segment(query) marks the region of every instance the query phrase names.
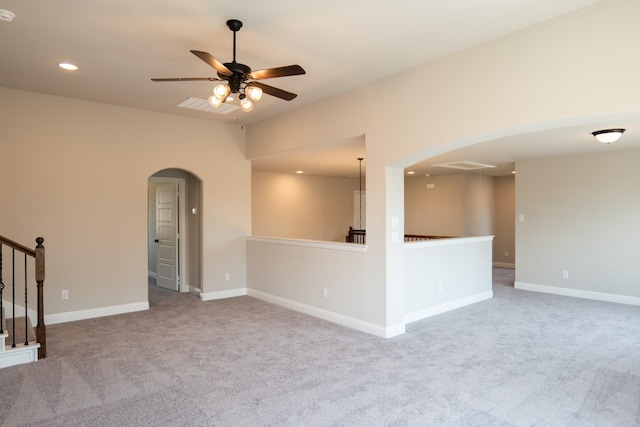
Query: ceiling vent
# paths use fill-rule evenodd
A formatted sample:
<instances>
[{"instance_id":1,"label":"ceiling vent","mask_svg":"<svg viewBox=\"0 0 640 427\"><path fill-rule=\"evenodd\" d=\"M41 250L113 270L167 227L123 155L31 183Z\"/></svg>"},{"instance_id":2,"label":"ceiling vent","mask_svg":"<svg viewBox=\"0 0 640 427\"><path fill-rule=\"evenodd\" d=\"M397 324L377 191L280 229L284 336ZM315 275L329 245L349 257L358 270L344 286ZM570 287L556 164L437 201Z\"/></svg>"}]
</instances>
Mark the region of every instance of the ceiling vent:
<instances>
[{"instance_id":1,"label":"ceiling vent","mask_svg":"<svg viewBox=\"0 0 640 427\"><path fill-rule=\"evenodd\" d=\"M485 164L482 163L465 160L463 161L451 162L431 165L433 166L442 167L463 170L475 170L489 168L493 168L497 166L493 165Z\"/></svg>"},{"instance_id":2,"label":"ceiling vent","mask_svg":"<svg viewBox=\"0 0 640 427\"><path fill-rule=\"evenodd\" d=\"M223 104L219 107L217 109L210 105L209 100L192 97L190 97L176 105L179 106L178 107L197 110L211 113L224 115L232 112L239 109L239 107L235 105L229 104Z\"/></svg>"}]
</instances>

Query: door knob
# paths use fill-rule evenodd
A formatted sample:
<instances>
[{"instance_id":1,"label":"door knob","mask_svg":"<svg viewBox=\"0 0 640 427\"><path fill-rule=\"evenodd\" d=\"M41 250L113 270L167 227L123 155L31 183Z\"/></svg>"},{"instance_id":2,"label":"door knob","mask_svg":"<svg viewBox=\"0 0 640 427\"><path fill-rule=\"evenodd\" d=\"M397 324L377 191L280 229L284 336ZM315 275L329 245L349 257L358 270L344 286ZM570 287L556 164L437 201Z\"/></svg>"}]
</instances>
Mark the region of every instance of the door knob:
<instances>
[{"instance_id":1,"label":"door knob","mask_svg":"<svg viewBox=\"0 0 640 427\"><path fill-rule=\"evenodd\" d=\"M157 239L156 239L153 241L157 243L160 241Z\"/></svg>"}]
</instances>

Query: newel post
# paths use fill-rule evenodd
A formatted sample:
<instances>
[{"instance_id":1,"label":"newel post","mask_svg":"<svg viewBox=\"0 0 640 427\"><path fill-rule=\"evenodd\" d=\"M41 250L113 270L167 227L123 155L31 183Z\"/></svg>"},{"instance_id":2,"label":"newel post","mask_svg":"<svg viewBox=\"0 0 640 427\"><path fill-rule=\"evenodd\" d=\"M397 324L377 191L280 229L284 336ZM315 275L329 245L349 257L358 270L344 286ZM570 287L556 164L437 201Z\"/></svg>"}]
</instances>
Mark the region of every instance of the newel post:
<instances>
[{"instance_id":1,"label":"newel post","mask_svg":"<svg viewBox=\"0 0 640 427\"><path fill-rule=\"evenodd\" d=\"M45 249L43 245L44 240L41 236L36 239L37 245L35 249L35 262L37 290L37 316L36 337L40 347L38 351L38 358L41 359L46 357L46 327L44 321L44 301L43 286L45 278Z\"/></svg>"}]
</instances>

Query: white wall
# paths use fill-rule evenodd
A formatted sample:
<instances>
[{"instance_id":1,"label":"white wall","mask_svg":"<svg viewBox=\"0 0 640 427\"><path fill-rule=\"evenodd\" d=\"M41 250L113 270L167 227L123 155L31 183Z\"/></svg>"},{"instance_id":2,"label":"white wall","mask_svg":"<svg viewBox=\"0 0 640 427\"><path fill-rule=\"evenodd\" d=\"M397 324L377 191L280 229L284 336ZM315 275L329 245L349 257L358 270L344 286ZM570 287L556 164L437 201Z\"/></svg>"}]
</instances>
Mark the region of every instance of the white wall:
<instances>
[{"instance_id":1,"label":"white wall","mask_svg":"<svg viewBox=\"0 0 640 427\"><path fill-rule=\"evenodd\" d=\"M252 176L252 234L256 236L267 236L344 242L349 226L353 226L354 210L354 191L359 190L359 179L326 177L253 171Z\"/></svg>"},{"instance_id":2,"label":"white wall","mask_svg":"<svg viewBox=\"0 0 640 427\"><path fill-rule=\"evenodd\" d=\"M251 158L357 135L366 135L367 217L367 307L374 312L384 312L384 326L404 323L404 264L403 243L391 240L394 233L404 234L403 168L441 153L501 137L562 127L578 123L599 123L640 109L640 87L637 83L640 67L636 41L640 39L640 3L635 0L609 0L545 22L440 60L316 103L249 127L247 134L247 154ZM616 59L615 70L594 65L594 57L603 52ZM420 109L398 87L411 87L411 96L421 99ZM363 297L354 299L353 304L363 304ZM400 227L393 228L395 218L400 220ZM593 93L607 93L605 98Z\"/></svg>"},{"instance_id":3,"label":"white wall","mask_svg":"<svg viewBox=\"0 0 640 427\"><path fill-rule=\"evenodd\" d=\"M302 240L254 237L248 237L247 242L248 280L248 295L281 305L337 323L379 336L386 337L393 336L404 332L404 325L400 325L400 330L381 326L383 321L380 311L372 316L367 303L368 295L372 291L366 281L366 245L332 242L311 242ZM327 289L327 297L323 297L323 289ZM353 302L357 300L361 300L357 305Z\"/></svg>"},{"instance_id":4,"label":"white wall","mask_svg":"<svg viewBox=\"0 0 640 427\"><path fill-rule=\"evenodd\" d=\"M516 221L516 237L517 263L516 280L520 287L553 292L571 292L576 296L588 296L587 292L640 297L640 263L638 257L640 253L640 192L638 188L640 181L640 149L613 152L522 161L517 163L516 192L516 215L524 215L524 222ZM568 271L568 278L563 278L562 271ZM640 300L628 299L637 304ZM540 288L541 285L555 289ZM617 144L625 144L623 139Z\"/></svg>"},{"instance_id":5,"label":"white wall","mask_svg":"<svg viewBox=\"0 0 640 427\"><path fill-rule=\"evenodd\" d=\"M492 236L458 238L409 243L405 243L405 319L407 323L422 319L473 303L492 298Z\"/></svg>"},{"instance_id":6,"label":"white wall","mask_svg":"<svg viewBox=\"0 0 640 427\"><path fill-rule=\"evenodd\" d=\"M147 195L148 177L157 171L168 168L180 168L191 172L202 180L203 250L203 291L209 292L246 287L245 235L250 234L250 163L244 156L244 131L239 126L218 124L207 120L199 120L0 88L0 156L3 160L5 179L0 182L2 234L27 245L40 235L45 238L46 256L45 307L46 315L59 315L56 321L64 319L64 313L76 312L88 317L106 311L98 309L109 307L141 308L147 303ZM69 291L69 299L61 302L60 293L64 289ZM232 281L224 281L225 272L230 272Z\"/></svg>"}]
</instances>

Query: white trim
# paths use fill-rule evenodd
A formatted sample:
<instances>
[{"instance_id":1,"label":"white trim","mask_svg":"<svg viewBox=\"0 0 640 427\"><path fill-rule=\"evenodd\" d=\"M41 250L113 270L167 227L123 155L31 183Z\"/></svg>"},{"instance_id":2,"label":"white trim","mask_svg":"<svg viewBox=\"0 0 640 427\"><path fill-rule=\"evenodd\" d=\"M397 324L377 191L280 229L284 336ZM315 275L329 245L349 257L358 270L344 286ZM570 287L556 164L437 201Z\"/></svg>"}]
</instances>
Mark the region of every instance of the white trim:
<instances>
[{"instance_id":1,"label":"white trim","mask_svg":"<svg viewBox=\"0 0 640 427\"><path fill-rule=\"evenodd\" d=\"M49 325L74 321L108 316L128 313L140 311L144 311L149 309L149 301L134 303L105 307L67 312L45 315L45 324Z\"/></svg>"},{"instance_id":2,"label":"white trim","mask_svg":"<svg viewBox=\"0 0 640 427\"><path fill-rule=\"evenodd\" d=\"M295 246L310 247L346 251L363 252L367 252L367 245L361 244L347 243L301 239L293 239L269 237L246 236L246 241Z\"/></svg>"},{"instance_id":3,"label":"white trim","mask_svg":"<svg viewBox=\"0 0 640 427\"><path fill-rule=\"evenodd\" d=\"M514 288L522 290L538 292L586 299L624 304L638 306L640 306L640 297L627 296L623 295L575 289L544 285L533 284L521 282L514 282Z\"/></svg>"},{"instance_id":4,"label":"white trim","mask_svg":"<svg viewBox=\"0 0 640 427\"><path fill-rule=\"evenodd\" d=\"M376 336L384 338L389 338L400 335L405 334L405 325L396 325L388 327L382 326L344 315L290 300L268 294L248 288L247 295L261 300L281 306L334 323Z\"/></svg>"},{"instance_id":5,"label":"white trim","mask_svg":"<svg viewBox=\"0 0 640 427\"><path fill-rule=\"evenodd\" d=\"M405 323L410 323L447 312L469 305L493 298L493 291L486 291L480 293L434 306L405 314L404 319Z\"/></svg>"},{"instance_id":6,"label":"white trim","mask_svg":"<svg viewBox=\"0 0 640 427\"><path fill-rule=\"evenodd\" d=\"M212 292L203 293L205 292L200 291L200 297L201 301L207 301L214 300L223 299L241 296L247 295L247 288L240 288L236 289Z\"/></svg>"},{"instance_id":7,"label":"white trim","mask_svg":"<svg viewBox=\"0 0 640 427\"><path fill-rule=\"evenodd\" d=\"M38 361L38 350L40 347L40 343L34 343L27 346L22 343L20 344L16 344L16 348L7 348L5 352L0 353L0 368L2 368Z\"/></svg>"},{"instance_id":8,"label":"white trim","mask_svg":"<svg viewBox=\"0 0 640 427\"><path fill-rule=\"evenodd\" d=\"M495 262L493 264L494 267L505 268L514 269L516 268L515 263L514 263Z\"/></svg>"},{"instance_id":9,"label":"white trim","mask_svg":"<svg viewBox=\"0 0 640 427\"><path fill-rule=\"evenodd\" d=\"M429 247L433 247L455 245L473 243L487 241L493 241L494 235L490 235L488 236L467 237L459 238L447 238L428 240L409 242L404 242L404 250L410 250L424 248Z\"/></svg>"},{"instance_id":10,"label":"white trim","mask_svg":"<svg viewBox=\"0 0 640 427\"><path fill-rule=\"evenodd\" d=\"M186 245L186 241L188 237L187 223L186 216L187 218L186 200L187 196L186 183L186 178L160 177L156 177L152 176L147 179L158 183L177 183L178 211L178 226L180 238L177 249L178 251L178 268L180 273L178 277L178 292L188 292L188 289L183 291L183 286L182 284L186 282L186 270L187 272L186 259L187 254Z\"/></svg>"}]
</instances>

